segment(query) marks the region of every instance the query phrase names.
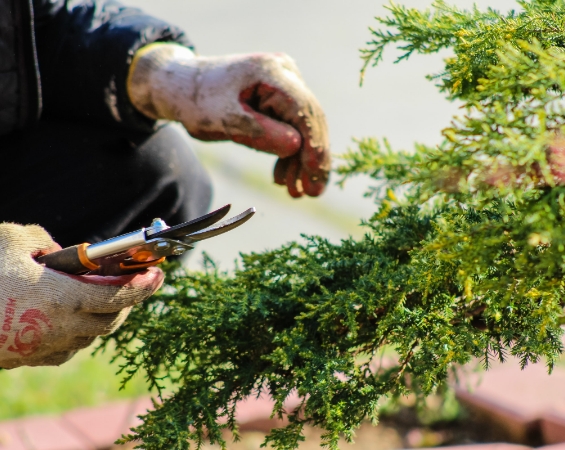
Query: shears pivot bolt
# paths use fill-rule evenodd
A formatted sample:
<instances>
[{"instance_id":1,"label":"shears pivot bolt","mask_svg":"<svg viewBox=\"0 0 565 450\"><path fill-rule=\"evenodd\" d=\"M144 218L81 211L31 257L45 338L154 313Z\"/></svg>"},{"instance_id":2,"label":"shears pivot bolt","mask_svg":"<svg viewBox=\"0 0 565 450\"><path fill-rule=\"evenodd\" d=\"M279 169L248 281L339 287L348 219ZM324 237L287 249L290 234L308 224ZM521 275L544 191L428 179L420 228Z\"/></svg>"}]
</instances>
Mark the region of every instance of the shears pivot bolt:
<instances>
[{"instance_id":1,"label":"shears pivot bolt","mask_svg":"<svg viewBox=\"0 0 565 450\"><path fill-rule=\"evenodd\" d=\"M181 255L185 252L185 248L180 246L176 246L178 247L173 248L172 253L177 256Z\"/></svg>"},{"instance_id":2,"label":"shears pivot bolt","mask_svg":"<svg viewBox=\"0 0 565 450\"><path fill-rule=\"evenodd\" d=\"M154 249L157 251L162 251L167 250L170 246L171 245L167 242L158 242L154 245Z\"/></svg>"}]
</instances>

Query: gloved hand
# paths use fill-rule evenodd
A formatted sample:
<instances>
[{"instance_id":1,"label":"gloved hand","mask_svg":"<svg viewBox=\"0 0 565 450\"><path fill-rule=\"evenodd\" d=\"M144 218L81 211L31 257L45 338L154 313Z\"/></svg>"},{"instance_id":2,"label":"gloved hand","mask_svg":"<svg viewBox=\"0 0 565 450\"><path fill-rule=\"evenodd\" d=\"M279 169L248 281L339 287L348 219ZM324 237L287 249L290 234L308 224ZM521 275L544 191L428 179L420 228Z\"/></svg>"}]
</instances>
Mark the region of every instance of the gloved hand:
<instances>
[{"instance_id":1,"label":"gloved hand","mask_svg":"<svg viewBox=\"0 0 565 450\"><path fill-rule=\"evenodd\" d=\"M306 86L293 60L284 54L258 54L211 57L195 56L190 49L175 44L157 43L142 48L135 54L128 76L128 95L134 106L145 115L154 119L167 119L181 122L193 137L203 140L230 140L279 156L274 173L275 182L286 186L291 196L298 197L303 195L318 196L323 192L328 179L330 160L327 125L323 111L312 93Z\"/></svg>"},{"instance_id":2,"label":"gloved hand","mask_svg":"<svg viewBox=\"0 0 565 450\"><path fill-rule=\"evenodd\" d=\"M34 257L60 249L45 230L36 225L24 226L4 222L0 227L0 368L13 368L25 365L58 365L68 360L77 350L89 346L96 336L110 333L123 323L133 305L147 299L162 283L164 274L158 269L152 268L138 274L114 277L67 275L44 267L35 262Z\"/></svg>"}]
</instances>

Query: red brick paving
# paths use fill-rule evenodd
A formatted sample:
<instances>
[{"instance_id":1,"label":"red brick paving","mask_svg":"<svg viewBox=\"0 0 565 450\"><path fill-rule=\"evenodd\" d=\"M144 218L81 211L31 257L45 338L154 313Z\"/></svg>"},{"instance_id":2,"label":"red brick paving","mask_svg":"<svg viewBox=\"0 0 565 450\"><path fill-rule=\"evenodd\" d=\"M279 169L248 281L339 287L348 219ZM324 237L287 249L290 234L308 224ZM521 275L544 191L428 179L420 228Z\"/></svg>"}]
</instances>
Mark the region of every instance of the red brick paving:
<instances>
[{"instance_id":1,"label":"red brick paving","mask_svg":"<svg viewBox=\"0 0 565 450\"><path fill-rule=\"evenodd\" d=\"M503 443L493 443L491 444L475 444L459 446L451 446L439 447L443 450L531 450L532 448L530 447L519 445ZM538 449L546 450L546 447L542 447ZM559 448L555 450L560 450ZM547 447L548 450L550 447Z\"/></svg>"},{"instance_id":2,"label":"red brick paving","mask_svg":"<svg viewBox=\"0 0 565 450\"><path fill-rule=\"evenodd\" d=\"M543 449L544 450L565 450L565 443L559 443L561 444L548 445L544 446Z\"/></svg>"},{"instance_id":3,"label":"red brick paving","mask_svg":"<svg viewBox=\"0 0 565 450\"><path fill-rule=\"evenodd\" d=\"M20 436L18 424L20 422L14 421L0 423L0 447L2 450L6 449L13 450L27 450L27 448L22 440Z\"/></svg>"},{"instance_id":4,"label":"red brick paving","mask_svg":"<svg viewBox=\"0 0 565 450\"><path fill-rule=\"evenodd\" d=\"M515 361L496 366L487 372L467 374L456 388L457 395L461 402L474 412L481 415L507 432L511 442L527 442L529 432L541 434L544 443L549 445L542 450L565 450L565 368L557 367L552 375L548 375L543 364L533 365L521 371ZM151 399L145 398L119 402L95 408L82 408L67 412L59 417L32 417L0 422L0 450L99 450L111 448L113 442L132 427L141 424L136 416L145 414L152 406ZM282 424L279 420L270 418L273 402L264 398L251 398L238 404L236 418L242 430L268 431L272 427ZM531 448L513 444L485 444L457 447L444 447L443 450L517 450ZM301 400L294 394L285 404L287 411L295 408ZM482 382L476 385L480 377Z\"/></svg>"},{"instance_id":5,"label":"red brick paving","mask_svg":"<svg viewBox=\"0 0 565 450\"><path fill-rule=\"evenodd\" d=\"M549 444L565 443L565 404L560 405L554 405L552 408L545 412L540 422L541 435L544 443ZM559 444L563 449L558 449L559 445L552 446L557 450L565 450L565 444Z\"/></svg>"},{"instance_id":6,"label":"red brick paving","mask_svg":"<svg viewBox=\"0 0 565 450\"><path fill-rule=\"evenodd\" d=\"M143 397L133 401L131 410L127 419L127 422L123 428L120 434L127 434L131 428L141 425L142 421L137 416L146 415L147 411L153 409L153 403L149 397Z\"/></svg>"},{"instance_id":7,"label":"red brick paving","mask_svg":"<svg viewBox=\"0 0 565 450\"><path fill-rule=\"evenodd\" d=\"M554 417L550 422L549 416L544 425L548 439L546 443L565 442L559 438L559 422L555 417L560 417L565 425L565 369L561 367L556 367L552 374L548 375L546 367L542 364L533 364L520 371L517 360L511 360L503 364L497 364L488 371L479 373L467 374L459 385L455 386L457 397L470 410L497 425L501 430L505 431L509 441L520 443L527 442L530 436L540 431L545 416L551 412ZM565 427L561 430L565 438Z\"/></svg>"},{"instance_id":8,"label":"red brick paving","mask_svg":"<svg viewBox=\"0 0 565 450\"><path fill-rule=\"evenodd\" d=\"M0 424L0 434L2 438L0 441L0 449L5 450L98 450L76 430L67 426L59 417L32 417L3 423Z\"/></svg>"},{"instance_id":9,"label":"red brick paving","mask_svg":"<svg viewBox=\"0 0 565 450\"><path fill-rule=\"evenodd\" d=\"M130 401L125 401L96 408L83 408L74 410L67 413L62 416L62 421L79 432L95 449L107 448L112 446L116 439L127 430L128 420L134 404Z\"/></svg>"}]
</instances>

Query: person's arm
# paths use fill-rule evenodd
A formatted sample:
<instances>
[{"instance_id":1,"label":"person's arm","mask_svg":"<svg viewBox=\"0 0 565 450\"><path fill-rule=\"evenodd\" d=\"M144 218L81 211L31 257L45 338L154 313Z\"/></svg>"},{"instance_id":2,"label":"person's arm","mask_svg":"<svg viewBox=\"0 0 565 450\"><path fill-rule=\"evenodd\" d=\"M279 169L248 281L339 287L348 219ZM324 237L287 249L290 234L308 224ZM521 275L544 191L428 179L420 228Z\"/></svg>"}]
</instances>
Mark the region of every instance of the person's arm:
<instances>
[{"instance_id":1,"label":"person's arm","mask_svg":"<svg viewBox=\"0 0 565 450\"><path fill-rule=\"evenodd\" d=\"M229 55L215 58L195 56L189 43L180 29L145 14L134 8L127 8L112 0L67 2L61 0L37 18L37 47L44 94L44 114L68 118L87 118L137 129L150 131L158 118L180 121L194 137L204 140L230 140L279 156L274 175L275 182L285 186L293 197L320 195L326 187L331 162L327 125L322 109L300 75L292 59L282 54ZM170 70L174 72L172 78L167 75ZM45 4L46 0L34 0Z\"/></svg>"},{"instance_id":2,"label":"person's arm","mask_svg":"<svg viewBox=\"0 0 565 450\"><path fill-rule=\"evenodd\" d=\"M154 121L139 112L130 102L126 90L126 80L131 62L136 51L143 46L153 42L174 42L190 47L190 43L179 28L144 13L136 8L126 7L113 0L99 0L59 1L34 0L36 42L43 95L43 115L68 119L89 119L146 131L153 129Z\"/></svg>"},{"instance_id":3,"label":"person's arm","mask_svg":"<svg viewBox=\"0 0 565 450\"><path fill-rule=\"evenodd\" d=\"M69 275L46 268L36 262L35 257L60 249L45 230L36 225L24 226L3 222L0 226L0 368L10 369L22 366L59 365L71 358L78 350L90 345L97 336L111 333L124 322L132 306L146 299L162 284L163 274L160 269L152 268L133 275L106 277L91 275L79 276Z\"/></svg>"}]
</instances>

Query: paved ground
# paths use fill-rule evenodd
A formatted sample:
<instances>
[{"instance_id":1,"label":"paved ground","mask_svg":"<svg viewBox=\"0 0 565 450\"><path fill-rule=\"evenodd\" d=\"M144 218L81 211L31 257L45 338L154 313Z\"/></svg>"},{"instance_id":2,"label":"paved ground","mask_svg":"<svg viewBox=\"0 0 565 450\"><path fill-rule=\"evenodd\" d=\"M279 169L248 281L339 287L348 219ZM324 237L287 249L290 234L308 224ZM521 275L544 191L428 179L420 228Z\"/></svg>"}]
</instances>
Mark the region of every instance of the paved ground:
<instances>
[{"instance_id":1,"label":"paved ground","mask_svg":"<svg viewBox=\"0 0 565 450\"><path fill-rule=\"evenodd\" d=\"M425 426L418 422L410 411L383 418L378 428L365 423L356 433L355 444L340 443L340 448L355 450L384 450L404 448L421 448L441 445L468 444L464 447L449 447L455 450L516 450L536 447L551 450L565 450L565 394L562 388L565 383L565 367L559 366L550 377L543 364L534 365L521 372L517 361L510 361L503 365L496 365L487 373L470 371L462 375L461 382L456 388L457 396L468 412L466 419L455 423ZM111 448L114 441L140 421L135 417L153 406L148 397L118 402L94 408L79 408L57 416L38 416L0 422L0 450L101 450ZM284 423L269 418L273 403L266 398L248 400L237 405L236 418L242 432L242 440L234 444L226 434L230 450L258 449L269 429ZM305 432L307 439L300 450L312 450L319 448L321 431L309 427ZM300 402L297 397L287 399L286 407L290 410ZM478 445L486 442L499 442L495 445ZM206 446L210 450L219 448ZM558 444L562 446L546 447Z\"/></svg>"}]
</instances>

